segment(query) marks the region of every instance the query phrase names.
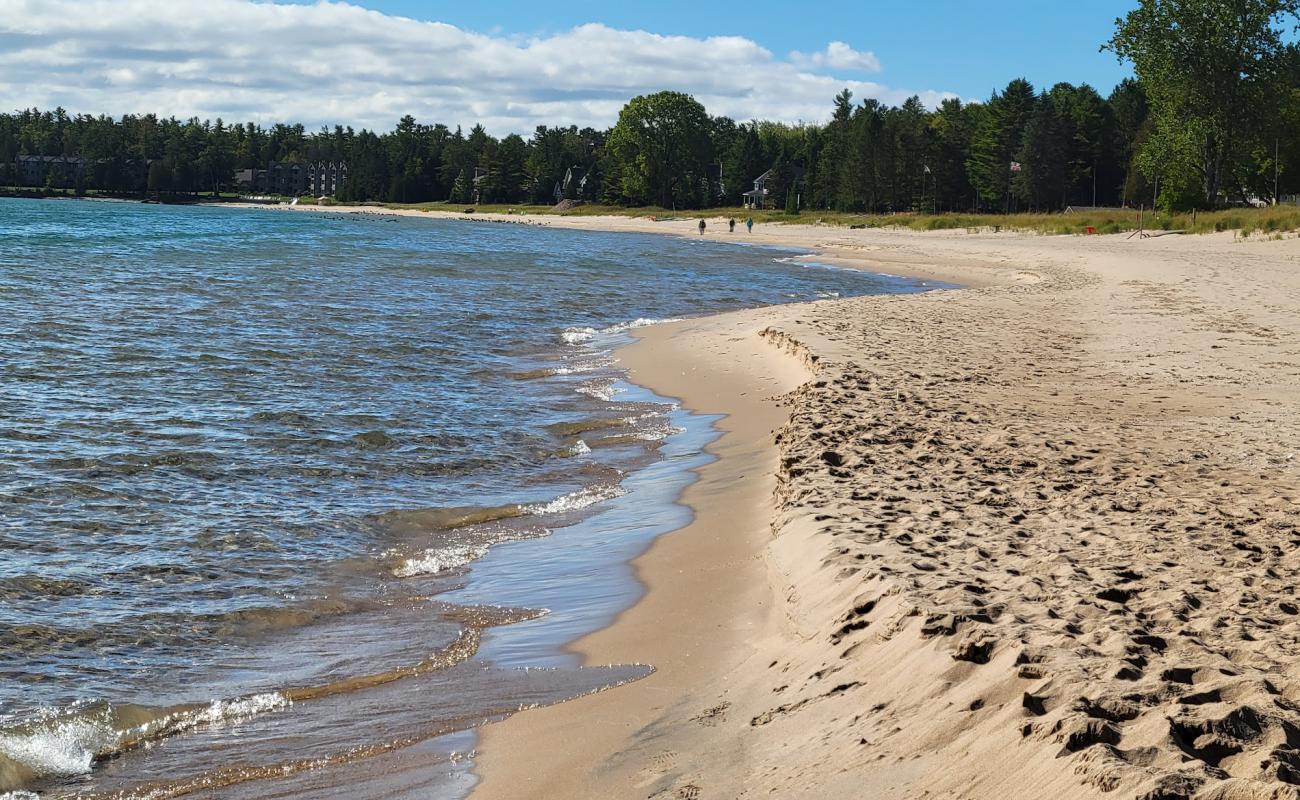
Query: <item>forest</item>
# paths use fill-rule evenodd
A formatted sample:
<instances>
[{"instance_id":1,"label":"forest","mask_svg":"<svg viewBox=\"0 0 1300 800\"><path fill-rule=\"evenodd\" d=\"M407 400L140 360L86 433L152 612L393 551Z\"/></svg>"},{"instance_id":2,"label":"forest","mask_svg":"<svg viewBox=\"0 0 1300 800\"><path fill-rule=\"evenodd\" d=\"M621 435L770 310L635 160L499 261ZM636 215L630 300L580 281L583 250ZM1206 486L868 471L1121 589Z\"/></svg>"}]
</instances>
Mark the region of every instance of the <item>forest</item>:
<instances>
[{"instance_id":1,"label":"forest","mask_svg":"<svg viewBox=\"0 0 1300 800\"><path fill-rule=\"evenodd\" d=\"M632 98L609 130L557 125L497 138L477 124L468 131L405 116L387 133L341 126L310 131L297 124L262 125L130 114L118 118L33 109L0 114L0 187L20 184L20 156L58 156L82 160L74 182L63 162L51 162L42 184L121 194L192 195L236 190L235 171L284 162L340 161L349 167L337 201L551 204L562 198L621 205L689 209L738 205L762 175L766 204L792 212L814 209L854 212L1057 211L1070 207L1160 206L1176 210L1271 202L1276 196L1300 193L1300 163L1300 49L1286 40L1300 0L1142 0L1104 45L1135 72L1105 95L1086 84L1059 83L1041 88L1017 78L981 102L946 101L927 109L916 96L895 107L845 91L828 100L828 122L801 125L713 116L689 94L667 91Z\"/></svg>"}]
</instances>

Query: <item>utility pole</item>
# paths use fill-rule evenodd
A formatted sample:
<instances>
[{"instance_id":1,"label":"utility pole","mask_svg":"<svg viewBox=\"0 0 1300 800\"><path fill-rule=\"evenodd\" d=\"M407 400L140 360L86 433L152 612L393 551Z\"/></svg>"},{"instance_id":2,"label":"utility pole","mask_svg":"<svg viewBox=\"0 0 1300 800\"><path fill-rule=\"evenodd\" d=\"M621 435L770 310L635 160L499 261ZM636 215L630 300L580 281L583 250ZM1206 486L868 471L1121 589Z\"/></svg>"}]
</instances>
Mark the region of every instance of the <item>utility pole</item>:
<instances>
[{"instance_id":1,"label":"utility pole","mask_svg":"<svg viewBox=\"0 0 1300 800\"><path fill-rule=\"evenodd\" d=\"M1279 168L1280 146L1280 139L1275 137L1274 181L1273 204L1274 206L1278 205L1279 199Z\"/></svg>"},{"instance_id":2,"label":"utility pole","mask_svg":"<svg viewBox=\"0 0 1300 800\"><path fill-rule=\"evenodd\" d=\"M1092 206L1095 210L1097 206L1097 187L1096 164L1096 159L1094 156L1094 162L1092 170Z\"/></svg>"}]
</instances>

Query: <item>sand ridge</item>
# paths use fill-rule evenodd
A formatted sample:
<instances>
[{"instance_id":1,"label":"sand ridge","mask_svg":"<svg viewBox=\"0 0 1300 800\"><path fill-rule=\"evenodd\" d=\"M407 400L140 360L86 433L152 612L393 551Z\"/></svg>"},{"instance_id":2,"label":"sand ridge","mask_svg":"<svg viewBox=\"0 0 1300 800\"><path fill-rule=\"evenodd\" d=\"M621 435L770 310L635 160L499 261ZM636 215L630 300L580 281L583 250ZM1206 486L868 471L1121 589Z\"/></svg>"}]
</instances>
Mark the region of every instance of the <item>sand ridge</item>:
<instances>
[{"instance_id":1,"label":"sand ridge","mask_svg":"<svg viewBox=\"0 0 1300 800\"><path fill-rule=\"evenodd\" d=\"M1258 364L1251 351L1288 341L1276 356L1295 356L1295 318L1275 322L1224 301L1237 292L1266 303L1267 287L1241 288L1270 266L1242 253L1169 253L1175 269L1151 270L1153 259L1111 247L1105 271L1039 266L1044 279L1033 285L895 300L851 300L772 334L824 355L818 380L797 392L796 412L779 437L782 456L774 552L790 567L793 613L828 650L776 666L799 676L754 723L765 726L832 696L863 711L849 719L812 715L799 728L856 735L874 759L921 762L929 767L879 796L968 796L1295 797L1300 701L1293 550L1300 540L1295 513L1297 436L1277 424L1294 413L1295 361ZM837 597L797 572L810 547L823 554L819 574L853 591ZM882 678L895 658L905 659L913 673ZM887 642L901 637L910 644L898 655ZM927 692L906 691L928 673ZM1220 272L1224 256L1242 271ZM800 795L795 782L776 793ZM1176 288L1191 280L1195 297Z\"/></svg>"}]
</instances>

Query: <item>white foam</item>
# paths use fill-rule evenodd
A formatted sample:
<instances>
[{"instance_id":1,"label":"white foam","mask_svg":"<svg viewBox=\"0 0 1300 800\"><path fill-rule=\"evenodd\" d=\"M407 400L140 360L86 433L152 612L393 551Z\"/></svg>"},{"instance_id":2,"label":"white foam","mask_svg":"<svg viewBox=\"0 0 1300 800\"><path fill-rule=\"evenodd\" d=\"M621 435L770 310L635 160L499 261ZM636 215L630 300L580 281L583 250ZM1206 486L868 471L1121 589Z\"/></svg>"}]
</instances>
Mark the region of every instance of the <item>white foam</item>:
<instances>
[{"instance_id":1,"label":"white foam","mask_svg":"<svg viewBox=\"0 0 1300 800\"><path fill-rule=\"evenodd\" d=\"M632 321L612 325L598 330L587 326L566 328L561 334L561 338L565 343L573 345L584 343L592 340L598 335L607 335L619 333L629 330L663 323L680 322L679 318L658 319L650 318L638 318Z\"/></svg>"},{"instance_id":2,"label":"white foam","mask_svg":"<svg viewBox=\"0 0 1300 800\"><path fill-rule=\"evenodd\" d=\"M612 400L615 395L625 390L616 388L612 380L605 381L592 381L584 384L576 388L575 391L593 398L607 402Z\"/></svg>"},{"instance_id":3,"label":"white foam","mask_svg":"<svg viewBox=\"0 0 1300 800\"><path fill-rule=\"evenodd\" d=\"M599 331L604 334L608 334L617 333L632 329L646 327L659 324L678 322L682 320L679 318L667 318L663 319L643 318L638 318L630 322L614 325Z\"/></svg>"},{"instance_id":4,"label":"white foam","mask_svg":"<svg viewBox=\"0 0 1300 800\"><path fill-rule=\"evenodd\" d=\"M677 434L684 433L686 429L679 427L667 425L644 429L633 434L635 438L647 441L660 441Z\"/></svg>"},{"instance_id":5,"label":"white foam","mask_svg":"<svg viewBox=\"0 0 1300 800\"><path fill-rule=\"evenodd\" d=\"M559 497L549 502L530 505L525 507L528 512L534 514L552 514L572 512L583 509L600 502L626 494L626 490L618 484L587 487Z\"/></svg>"},{"instance_id":6,"label":"white foam","mask_svg":"<svg viewBox=\"0 0 1300 800\"><path fill-rule=\"evenodd\" d=\"M237 723L259 714L286 708L292 703L280 693L273 692L226 700L217 700L202 708L170 714L130 729L118 730L102 717L69 715L61 718L53 711L46 722L22 734L0 734L0 754L23 765L42 777L69 777L89 773L96 758L114 753L133 743L162 734L172 734L203 726L212 726ZM29 796L22 793L11 793L15 800ZM0 800L8 800L12 795L0 795Z\"/></svg>"},{"instance_id":7,"label":"white foam","mask_svg":"<svg viewBox=\"0 0 1300 800\"><path fill-rule=\"evenodd\" d=\"M591 359L573 362L563 367L558 367L553 370L553 374L559 376L564 376L591 372L612 366L614 362L613 359Z\"/></svg>"},{"instance_id":8,"label":"white foam","mask_svg":"<svg viewBox=\"0 0 1300 800\"><path fill-rule=\"evenodd\" d=\"M270 692L229 700L214 700L205 708L182 717L179 728L188 729L201 725L216 726L239 723L259 714L282 710L293 705L290 700L278 692Z\"/></svg>"},{"instance_id":9,"label":"white foam","mask_svg":"<svg viewBox=\"0 0 1300 800\"><path fill-rule=\"evenodd\" d=\"M584 440L579 439L567 449L566 454L569 457L575 457L589 454L592 452L590 446Z\"/></svg>"},{"instance_id":10,"label":"white foam","mask_svg":"<svg viewBox=\"0 0 1300 800\"><path fill-rule=\"evenodd\" d=\"M561 333L561 338L566 344L575 345L589 341L596 336L598 332L595 328L589 327L571 327L566 329Z\"/></svg>"},{"instance_id":11,"label":"white foam","mask_svg":"<svg viewBox=\"0 0 1300 800\"><path fill-rule=\"evenodd\" d=\"M403 578L425 575L432 575L460 567L480 558L488 552L488 544L474 544L472 545L456 545L427 550L423 554L406 559L393 573L396 577Z\"/></svg>"},{"instance_id":12,"label":"white foam","mask_svg":"<svg viewBox=\"0 0 1300 800\"><path fill-rule=\"evenodd\" d=\"M53 777L67 777L89 773L96 754L116 749L122 738L122 734L101 721L83 718L70 718L46 728L29 733L0 735L0 754L27 767L40 776Z\"/></svg>"}]
</instances>

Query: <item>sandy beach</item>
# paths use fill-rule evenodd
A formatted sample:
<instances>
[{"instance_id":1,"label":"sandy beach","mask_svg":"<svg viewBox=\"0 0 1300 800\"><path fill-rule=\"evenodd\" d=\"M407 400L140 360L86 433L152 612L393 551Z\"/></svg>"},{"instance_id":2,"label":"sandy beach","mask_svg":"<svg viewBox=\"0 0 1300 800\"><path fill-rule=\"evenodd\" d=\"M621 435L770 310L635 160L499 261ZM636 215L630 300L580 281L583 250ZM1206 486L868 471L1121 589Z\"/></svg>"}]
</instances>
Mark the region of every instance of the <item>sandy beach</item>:
<instances>
[{"instance_id":1,"label":"sandy beach","mask_svg":"<svg viewBox=\"0 0 1300 800\"><path fill-rule=\"evenodd\" d=\"M622 355L633 379L702 412L726 414L714 461L682 499L697 512L693 525L662 538L635 563L646 597L611 626L574 644L589 663L652 662L658 672L631 686L513 717L483 732L476 798L552 797L1195 798L1291 798L1300 796L1300 603L1294 585L1300 368L1300 241L1242 240L1232 234L1142 239L844 230L809 225L765 227L734 239L809 248L819 261L958 283L968 288L904 297L867 297L734 313L647 329ZM535 224L694 234L690 222L536 217Z\"/></svg>"}]
</instances>

